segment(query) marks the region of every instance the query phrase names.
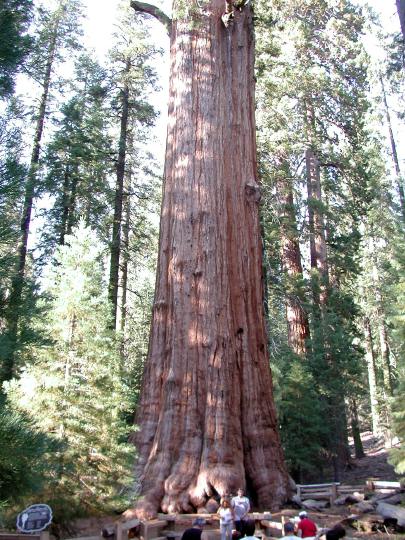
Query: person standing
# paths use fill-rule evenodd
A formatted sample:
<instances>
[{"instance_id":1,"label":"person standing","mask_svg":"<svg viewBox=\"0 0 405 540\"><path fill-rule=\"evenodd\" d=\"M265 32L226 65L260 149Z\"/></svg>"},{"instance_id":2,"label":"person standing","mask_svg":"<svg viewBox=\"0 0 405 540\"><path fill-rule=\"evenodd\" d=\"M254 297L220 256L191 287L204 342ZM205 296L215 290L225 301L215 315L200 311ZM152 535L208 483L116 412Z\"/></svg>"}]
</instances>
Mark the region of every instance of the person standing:
<instances>
[{"instance_id":1,"label":"person standing","mask_svg":"<svg viewBox=\"0 0 405 540\"><path fill-rule=\"evenodd\" d=\"M301 511L299 514L300 521L298 524L298 534L302 539L306 538L309 540L313 538L317 535L317 527L315 523L310 519L309 519L306 511Z\"/></svg>"},{"instance_id":2,"label":"person standing","mask_svg":"<svg viewBox=\"0 0 405 540\"><path fill-rule=\"evenodd\" d=\"M232 540L233 513L230 506L228 499L221 499L221 503L219 508L217 512L220 517L220 524L221 540Z\"/></svg>"},{"instance_id":3,"label":"person standing","mask_svg":"<svg viewBox=\"0 0 405 540\"><path fill-rule=\"evenodd\" d=\"M237 495L231 499L231 506L233 510L234 514L235 526L236 530L244 534L244 523L250 510L250 502L248 498L244 496L244 492L242 488L237 490Z\"/></svg>"}]
</instances>

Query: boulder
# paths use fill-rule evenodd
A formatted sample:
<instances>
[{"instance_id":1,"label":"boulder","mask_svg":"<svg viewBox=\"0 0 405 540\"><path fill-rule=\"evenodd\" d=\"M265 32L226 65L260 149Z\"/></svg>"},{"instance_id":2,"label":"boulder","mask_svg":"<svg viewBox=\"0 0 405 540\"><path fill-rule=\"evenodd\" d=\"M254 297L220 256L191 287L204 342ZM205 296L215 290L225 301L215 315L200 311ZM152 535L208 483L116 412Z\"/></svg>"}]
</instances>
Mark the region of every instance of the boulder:
<instances>
[{"instance_id":1,"label":"boulder","mask_svg":"<svg viewBox=\"0 0 405 540\"><path fill-rule=\"evenodd\" d=\"M385 503L386 503L394 505L402 504L405 500L405 498L403 494L399 493L396 494L391 496L389 496L382 501Z\"/></svg>"},{"instance_id":2,"label":"boulder","mask_svg":"<svg viewBox=\"0 0 405 540\"><path fill-rule=\"evenodd\" d=\"M389 504L385 502L379 502L377 506L377 512L385 519L383 520L389 519L393 519L397 520L397 524L401 527L405 527L405 508L400 507Z\"/></svg>"},{"instance_id":3,"label":"boulder","mask_svg":"<svg viewBox=\"0 0 405 540\"><path fill-rule=\"evenodd\" d=\"M302 507L302 502L300 497L296 494L291 497L291 501L300 507Z\"/></svg>"},{"instance_id":4,"label":"boulder","mask_svg":"<svg viewBox=\"0 0 405 540\"><path fill-rule=\"evenodd\" d=\"M377 493L370 497L369 501L374 504L376 504L379 502L388 502L388 504L398 504L396 501L398 499L400 504L402 498L402 494L400 493L394 493L396 494L388 493Z\"/></svg>"},{"instance_id":5,"label":"boulder","mask_svg":"<svg viewBox=\"0 0 405 540\"><path fill-rule=\"evenodd\" d=\"M219 503L215 500L216 499L210 498L207 502L205 506L207 510L208 513L216 513L219 507Z\"/></svg>"},{"instance_id":6,"label":"boulder","mask_svg":"<svg viewBox=\"0 0 405 540\"><path fill-rule=\"evenodd\" d=\"M335 499L334 504L335 505L342 505L346 504L346 503L348 496L349 495L340 495L339 497Z\"/></svg>"},{"instance_id":7,"label":"boulder","mask_svg":"<svg viewBox=\"0 0 405 540\"><path fill-rule=\"evenodd\" d=\"M354 505L353 508L356 512L365 513L373 512L376 510L375 509L374 505L369 502L365 501L363 501Z\"/></svg>"},{"instance_id":8,"label":"boulder","mask_svg":"<svg viewBox=\"0 0 405 540\"><path fill-rule=\"evenodd\" d=\"M326 501L320 500L308 499L303 501L302 501L301 505L303 506L301 507L311 510L321 510L327 507L329 503Z\"/></svg>"}]
</instances>

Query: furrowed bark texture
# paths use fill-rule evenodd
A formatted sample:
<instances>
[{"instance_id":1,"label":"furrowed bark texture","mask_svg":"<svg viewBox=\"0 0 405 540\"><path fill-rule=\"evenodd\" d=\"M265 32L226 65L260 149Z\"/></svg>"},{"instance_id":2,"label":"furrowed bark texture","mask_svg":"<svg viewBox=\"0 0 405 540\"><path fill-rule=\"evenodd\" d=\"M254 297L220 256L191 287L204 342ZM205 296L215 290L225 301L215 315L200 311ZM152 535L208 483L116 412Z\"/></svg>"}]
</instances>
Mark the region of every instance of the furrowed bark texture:
<instances>
[{"instance_id":1,"label":"furrowed bark texture","mask_svg":"<svg viewBox=\"0 0 405 540\"><path fill-rule=\"evenodd\" d=\"M263 312L262 261L258 211L259 187L257 182L254 113L254 45L250 7L235 12L235 23L226 30L222 24L223 0L205 2L203 11L196 5L192 20L174 20L171 41L171 74L164 196L162 207L158 271L149 352L138 416L139 431L134 435L139 454L138 470L142 497L135 510L139 517L152 517L160 507L165 512L189 512L203 507L208 497L216 493L224 495L247 483L261 507L275 507L286 498L288 481L278 434Z\"/></svg>"},{"instance_id":2,"label":"furrowed bark texture","mask_svg":"<svg viewBox=\"0 0 405 540\"><path fill-rule=\"evenodd\" d=\"M281 255L283 267L288 276L293 282L302 279L303 274L297 224L292 189L291 185L287 180L283 179L277 183L277 189L281 205ZM302 358L306 356L307 342L310 335L308 317L303 307L304 292L301 297L297 287L294 287L294 295L288 294L286 300L286 313L288 332L288 342L293 351Z\"/></svg>"}]
</instances>

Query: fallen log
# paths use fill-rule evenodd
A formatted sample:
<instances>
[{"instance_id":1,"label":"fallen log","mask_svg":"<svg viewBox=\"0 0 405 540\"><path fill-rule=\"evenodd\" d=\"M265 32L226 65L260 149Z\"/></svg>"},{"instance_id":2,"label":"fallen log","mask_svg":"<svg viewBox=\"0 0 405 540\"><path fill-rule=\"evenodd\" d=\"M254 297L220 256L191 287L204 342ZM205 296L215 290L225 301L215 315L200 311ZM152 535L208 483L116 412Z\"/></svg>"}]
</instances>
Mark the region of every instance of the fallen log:
<instances>
[{"instance_id":1,"label":"fallen log","mask_svg":"<svg viewBox=\"0 0 405 540\"><path fill-rule=\"evenodd\" d=\"M379 502L377 506L377 512L385 519L397 519L397 524L401 527L405 527L405 508L398 507L384 502Z\"/></svg>"}]
</instances>

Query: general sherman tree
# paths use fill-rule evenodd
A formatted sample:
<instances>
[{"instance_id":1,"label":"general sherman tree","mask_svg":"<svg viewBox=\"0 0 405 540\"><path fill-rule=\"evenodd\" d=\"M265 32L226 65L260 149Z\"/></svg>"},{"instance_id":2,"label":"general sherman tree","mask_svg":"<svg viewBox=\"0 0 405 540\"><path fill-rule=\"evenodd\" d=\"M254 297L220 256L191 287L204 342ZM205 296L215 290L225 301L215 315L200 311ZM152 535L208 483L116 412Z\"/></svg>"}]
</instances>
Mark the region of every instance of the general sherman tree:
<instances>
[{"instance_id":1,"label":"general sherman tree","mask_svg":"<svg viewBox=\"0 0 405 540\"><path fill-rule=\"evenodd\" d=\"M158 267L149 350L137 420L140 430L133 435L139 454L137 470L141 496L135 510L139 517L152 517L160 507L165 512L189 512L203 507L210 496L227 494L246 484L261 507L274 507L287 497L288 480L279 439L272 389L263 306L262 264L258 209L260 190L257 179L254 110L254 46L251 4L235 6L222 0L184 2L175 0L172 21L154 6L132 1L133 8L153 15L166 25L171 37L171 68L168 128Z\"/></svg>"}]
</instances>

